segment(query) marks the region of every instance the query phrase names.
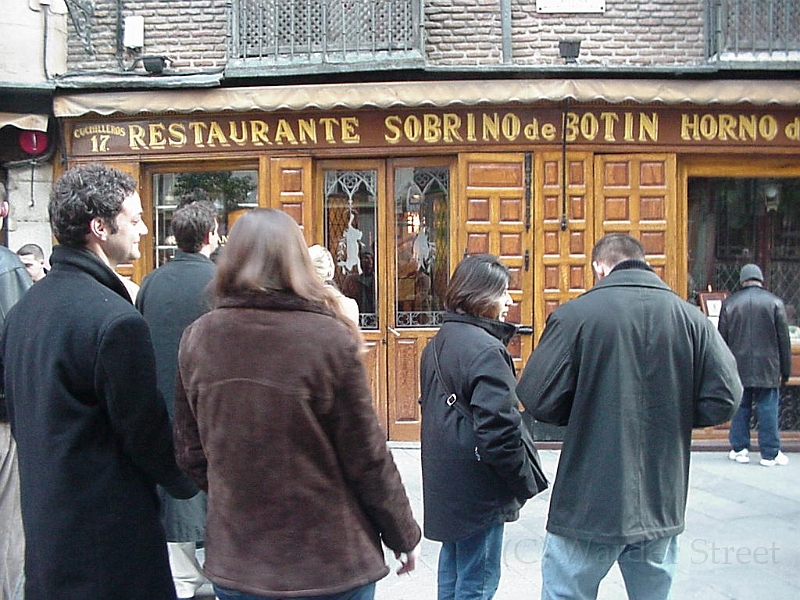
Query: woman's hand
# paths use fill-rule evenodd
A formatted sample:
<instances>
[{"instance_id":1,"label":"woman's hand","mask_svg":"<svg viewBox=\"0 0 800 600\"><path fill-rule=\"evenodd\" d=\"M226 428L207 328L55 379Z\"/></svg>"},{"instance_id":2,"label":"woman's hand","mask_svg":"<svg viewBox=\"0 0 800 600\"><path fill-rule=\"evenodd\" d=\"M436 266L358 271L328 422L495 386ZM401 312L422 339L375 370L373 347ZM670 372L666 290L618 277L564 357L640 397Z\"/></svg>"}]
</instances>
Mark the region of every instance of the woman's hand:
<instances>
[{"instance_id":1,"label":"woman's hand","mask_svg":"<svg viewBox=\"0 0 800 600\"><path fill-rule=\"evenodd\" d=\"M395 552L395 556L401 563L401 567L396 572L397 575L405 574L409 574L416 568L416 564L421 552L420 545L419 543L416 547L407 553ZM402 560L404 556L406 560Z\"/></svg>"}]
</instances>

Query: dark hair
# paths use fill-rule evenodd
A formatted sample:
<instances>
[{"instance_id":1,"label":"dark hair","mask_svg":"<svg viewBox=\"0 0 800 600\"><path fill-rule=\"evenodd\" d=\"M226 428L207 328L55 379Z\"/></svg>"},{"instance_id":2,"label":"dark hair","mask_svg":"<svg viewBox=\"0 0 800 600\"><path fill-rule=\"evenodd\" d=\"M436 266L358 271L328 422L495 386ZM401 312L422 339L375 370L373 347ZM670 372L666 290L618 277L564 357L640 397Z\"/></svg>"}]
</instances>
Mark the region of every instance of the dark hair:
<instances>
[{"instance_id":1,"label":"dark hair","mask_svg":"<svg viewBox=\"0 0 800 600\"><path fill-rule=\"evenodd\" d=\"M182 205L174 212L171 223L172 231L175 237L178 248L184 252L195 253L199 252L205 243L206 237L209 233L214 231L217 225L217 212L213 203L205 199Z\"/></svg>"},{"instance_id":2,"label":"dark hair","mask_svg":"<svg viewBox=\"0 0 800 600\"><path fill-rule=\"evenodd\" d=\"M42 248L38 245L34 243L28 243L19 248L16 253L18 256L22 256L29 255L33 256L35 260L42 261L44 260L44 253Z\"/></svg>"},{"instance_id":3,"label":"dark hair","mask_svg":"<svg viewBox=\"0 0 800 600\"><path fill-rule=\"evenodd\" d=\"M325 287L316 274L300 227L292 217L280 210L260 208L247 211L236 221L229 234L225 249L218 260L216 274L212 283L213 293L218 298L254 291L278 290L292 293L310 302L325 306L344 324L350 329L356 339L361 343L362 337L359 329L343 312L333 291Z\"/></svg>"},{"instance_id":4,"label":"dark hair","mask_svg":"<svg viewBox=\"0 0 800 600\"><path fill-rule=\"evenodd\" d=\"M178 199L178 209L190 203L201 201L208 201L213 203L210 193L204 188L195 187L184 191L180 195Z\"/></svg>"},{"instance_id":5,"label":"dark hair","mask_svg":"<svg viewBox=\"0 0 800 600\"><path fill-rule=\"evenodd\" d=\"M476 254L464 258L456 268L448 286L445 303L447 309L454 312L460 312L476 316L485 316L499 297L503 295L508 285L510 278L509 270L496 256L488 254Z\"/></svg>"},{"instance_id":6,"label":"dark hair","mask_svg":"<svg viewBox=\"0 0 800 600\"><path fill-rule=\"evenodd\" d=\"M52 231L58 242L66 246L77 247L85 247L90 222L95 218L101 218L114 234L117 230L116 219L121 210L122 202L136 191L136 183L130 175L102 164L93 163L75 167L65 172L55 183L49 199L49 215Z\"/></svg>"},{"instance_id":7,"label":"dark hair","mask_svg":"<svg viewBox=\"0 0 800 600\"><path fill-rule=\"evenodd\" d=\"M641 243L636 239L628 234L622 233L610 233L601 238L595 245L592 254L592 261L608 265L612 267L625 260L634 259L645 260L645 251Z\"/></svg>"}]
</instances>

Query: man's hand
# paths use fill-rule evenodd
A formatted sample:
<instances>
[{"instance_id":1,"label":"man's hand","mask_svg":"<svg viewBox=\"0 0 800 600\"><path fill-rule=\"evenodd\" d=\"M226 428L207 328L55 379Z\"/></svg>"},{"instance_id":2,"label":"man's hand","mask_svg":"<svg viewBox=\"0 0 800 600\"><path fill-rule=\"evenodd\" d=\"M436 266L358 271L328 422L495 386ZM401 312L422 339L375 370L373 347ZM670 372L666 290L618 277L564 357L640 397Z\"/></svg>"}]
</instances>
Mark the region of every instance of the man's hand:
<instances>
[{"instance_id":1,"label":"man's hand","mask_svg":"<svg viewBox=\"0 0 800 600\"><path fill-rule=\"evenodd\" d=\"M416 564L421 552L419 543L414 549L406 553L395 552L395 556L401 563L401 567L396 572L397 576L406 573L410 574L416 567ZM402 560L404 556L406 560Z\"/></svg>"}]
</instances>

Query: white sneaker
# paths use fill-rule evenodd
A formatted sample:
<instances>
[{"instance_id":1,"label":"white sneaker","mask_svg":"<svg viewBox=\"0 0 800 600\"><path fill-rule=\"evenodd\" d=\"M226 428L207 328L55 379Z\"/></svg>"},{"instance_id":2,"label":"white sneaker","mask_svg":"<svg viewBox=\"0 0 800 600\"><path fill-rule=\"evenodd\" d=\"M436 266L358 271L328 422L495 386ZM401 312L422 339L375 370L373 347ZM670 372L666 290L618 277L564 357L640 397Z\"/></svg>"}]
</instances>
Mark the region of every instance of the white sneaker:
<instances>
[{"instance_id":1,"label":"white sneaker","mask_svg":"<svg viewBox=\"0 0 800 600\"><path fill-rule=\"evenodd\" d=\"M729 459L737 462L738 463L749 463L749 450L745 448L737 452L733 450L730 451L728 457Z\"/></svg>"},{"instance_id":2,"label":"white sneaker","mask_svg":"<svg viewBox=\"0 0 800 600\"><path fill-rule=\"evenodd\" d=\"M771 467L775 465L784 466L788 464L789 460L787 456L783 453L780 450L774 459L768 459L762 458L760 462L761 466Z\"/></svg>"}]
</instances>

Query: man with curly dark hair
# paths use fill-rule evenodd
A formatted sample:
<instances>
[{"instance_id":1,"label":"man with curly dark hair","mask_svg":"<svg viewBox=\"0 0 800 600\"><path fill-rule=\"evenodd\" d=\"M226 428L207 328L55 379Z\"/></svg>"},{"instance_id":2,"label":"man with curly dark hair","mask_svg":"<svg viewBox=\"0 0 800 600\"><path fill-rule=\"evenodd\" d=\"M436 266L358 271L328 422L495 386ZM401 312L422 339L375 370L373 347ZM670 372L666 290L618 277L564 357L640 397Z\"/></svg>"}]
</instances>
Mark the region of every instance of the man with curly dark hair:
<instances>
[{"instance_id":1,"label":"man with curly dark hair","mask_svg":"<svg viewBox=\"0 0 800 600\"><path fill-rule=\"evenodd\" d=\"M26 539L25 597L66 600L96 598L156 600L175 599L155 485L160 484L176 497L189 498L198 491L176 465L168 413L157 387L154 352L147 323L132 304L125 286L114 270L119 264L139 259L139 238L147 233L136 184L130 176L107 166L93 163L68 170L54 185L49 206L52 231L60 244L53 249L50 274L27 292L7 316L1 348L8 413L18 448L23 520Z\"/></svg>"}]
</instances>

